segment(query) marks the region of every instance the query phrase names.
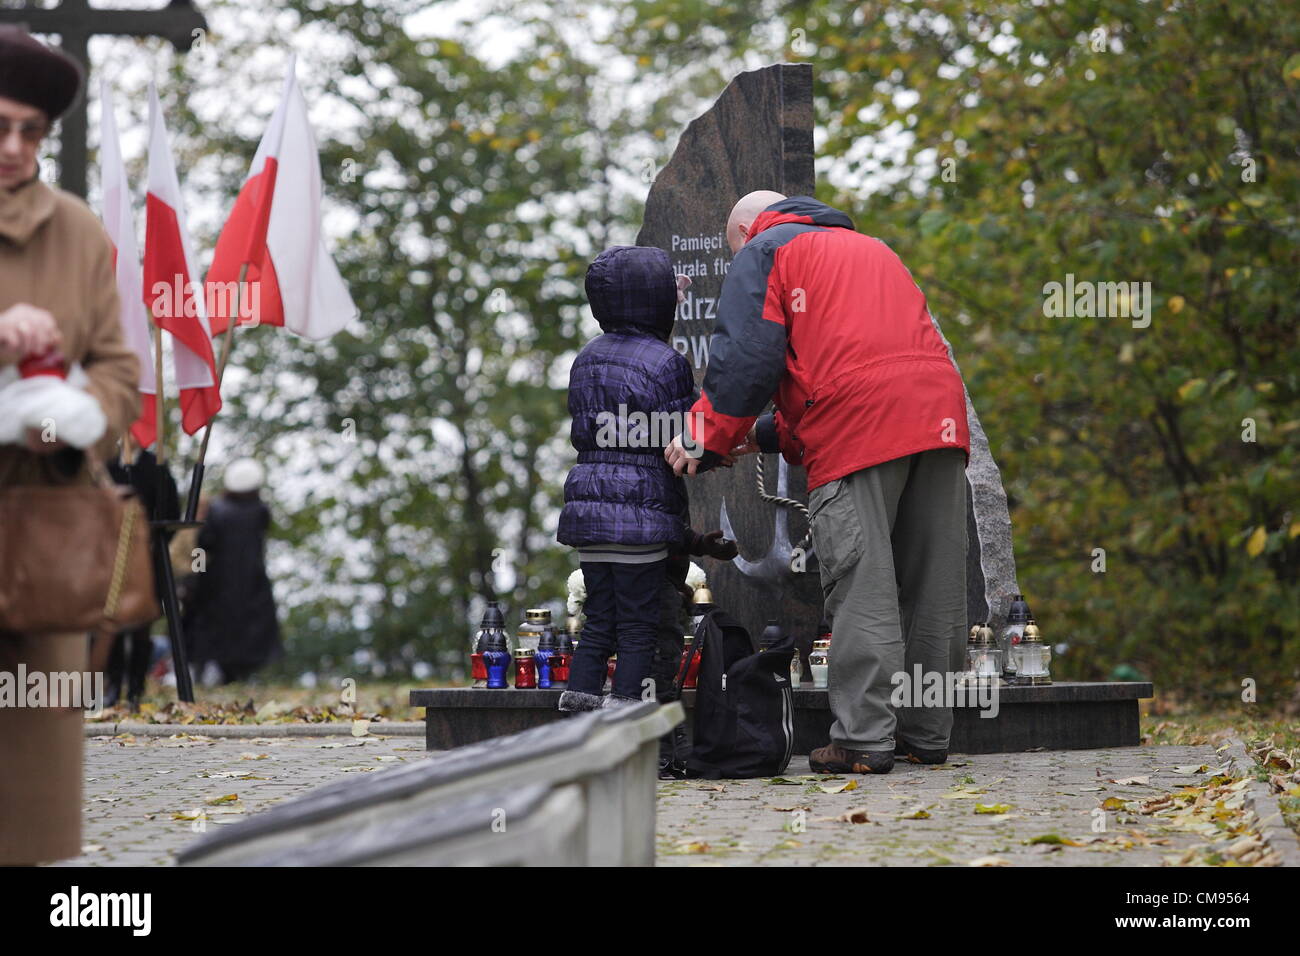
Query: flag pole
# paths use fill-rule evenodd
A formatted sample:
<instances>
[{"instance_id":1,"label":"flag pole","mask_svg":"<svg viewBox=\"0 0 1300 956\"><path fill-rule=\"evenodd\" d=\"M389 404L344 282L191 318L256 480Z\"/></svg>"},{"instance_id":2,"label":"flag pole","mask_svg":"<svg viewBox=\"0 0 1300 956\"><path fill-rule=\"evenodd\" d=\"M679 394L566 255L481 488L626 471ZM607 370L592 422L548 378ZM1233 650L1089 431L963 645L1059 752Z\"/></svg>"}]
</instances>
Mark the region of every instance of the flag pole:
<instances>
[{"instance_id":1,"label":"flag pole","mask_svg":"<svg viewBox=\"0 0 1300 956\"><path fill-rule=\"evenodd\" d=\"M191 523L195 520L201 488L205 471L205 459L215 416L206 423L197 459L193 468L188 494L184 520ZM233 333L240 314L240 294L246 280L249 265L246 261L241 266L239 275L234 292L232 313L227 320L217 372L217 387L219 393L233 342Z\"/></svg>"},{"instance_id":2,"label":"flag pole","mask_svg":"<svg viewBox=\"0 0 1300 956\"><path fill-rule=\"evenodd\" d=\"M164 430L165 424L163 387L162 331L155 321L153 328L153 334L155 373L155 425L156 431L155 446L156 452L155 456L157 464L161 465L166 461L165 438Z\"/></svg>"},{"instance_id":3,"label":"flag pole","mask_svg":"<svg viewBox=\"0 0 1300 956\"><path fill-rule=\"evenodd\" d=\"M170 515L163 512L165 498L162 491L166 460L162 331L155 318L153 328L155 372L155 414L156 418L155 471L158 491L150 521L155 584L167 624L178 699L189 704L194 702L193 682L189 667L188 656L175 581L169 554L169 531L177 527Z\"/></svg>"}]
</instances>

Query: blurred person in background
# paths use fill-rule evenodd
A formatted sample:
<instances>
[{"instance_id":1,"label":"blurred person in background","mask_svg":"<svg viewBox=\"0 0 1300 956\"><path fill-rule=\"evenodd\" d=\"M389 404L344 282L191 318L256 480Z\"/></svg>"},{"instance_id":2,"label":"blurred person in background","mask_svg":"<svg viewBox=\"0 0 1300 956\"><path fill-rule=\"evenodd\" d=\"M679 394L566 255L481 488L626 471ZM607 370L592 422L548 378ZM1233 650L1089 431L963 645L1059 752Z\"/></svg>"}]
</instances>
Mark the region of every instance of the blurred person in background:
<instances>
[{"instance_id":1,"label":"blurred person in background","mask_svg":"<svg viewBox=\"0 0 1300 956\"><path fill-rule=\"evenodd\" d=\"M203 570L195 575L193 595L186 608L185 630L192 643L191 663L204 683L243 681L282 654L275 604L265 564L265 543L271 515L258 494L264 480L263 466L251 458L240 458L227 465L224 475L224 493L211 502L197 541Z\"/></svg>"},{"instance_id":2,"label":"blurred person in background","mask_svg":"<svg viewBox=\"0 0 1300 956\"><path fill-rule=\"evenodd\" d=\"M108 636L109 647L105 667L105 707L115 706L121 699L123 682L126 682L126 698L132 711L137 711L154 654L151 624ZM160 465L152 452L140 449L128 465L120 455L107 464L108 472L116 483L134 488L147 514L154 520L175 520L179 514L179 501L176 483L165 463ZM166 584L159 577L156 581L157 593L162 594ZM173 533L167 531L166 538L170 540Z\"/></svg>"}]
</instances>

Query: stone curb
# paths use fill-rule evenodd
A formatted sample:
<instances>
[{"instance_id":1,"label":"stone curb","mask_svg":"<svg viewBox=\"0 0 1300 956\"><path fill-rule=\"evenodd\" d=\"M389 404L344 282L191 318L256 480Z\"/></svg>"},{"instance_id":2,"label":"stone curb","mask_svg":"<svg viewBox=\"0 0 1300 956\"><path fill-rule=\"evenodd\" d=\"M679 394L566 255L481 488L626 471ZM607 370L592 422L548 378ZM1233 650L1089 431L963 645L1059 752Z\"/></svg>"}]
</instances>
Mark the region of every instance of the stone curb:
<instances>
[{"instance_id":1,"label":"stone curb","mask_svg":"<svg viewBox=\"0 0 1300 956\"><path fill-rule=\"evenodd\" d=\"M1265 844L1279 856L1281 866L1300 867L1300 836L1286 824L1277 800L1268 783L1256 780L1255 773L1259 766L1247 750L1243 741L1234 733L1226 739L1228 744L1218 752L1227 755L1234 776L1243 777L1251 781L1245 792L1247 805L1256 813L1259 833Z\"/></svg>"},{"instance_id":2,"label":"stone curb","mask_svg":"<svg viewBox=\"0 0 1300 956\"><path fill-rule=\"evenodd\" d=\"M211 724L158 724L123 722L117 723L85 723L83 729L85 737L112 736L128 733L138 736L170 736L180 734L226 738L352 736L350 723L341 721L332 723L296 723L257 725L237 724L233 725ZM425 731L423 722L371 722L368 737L396 736L423 736Z\"/></svg>"}]
</instances>

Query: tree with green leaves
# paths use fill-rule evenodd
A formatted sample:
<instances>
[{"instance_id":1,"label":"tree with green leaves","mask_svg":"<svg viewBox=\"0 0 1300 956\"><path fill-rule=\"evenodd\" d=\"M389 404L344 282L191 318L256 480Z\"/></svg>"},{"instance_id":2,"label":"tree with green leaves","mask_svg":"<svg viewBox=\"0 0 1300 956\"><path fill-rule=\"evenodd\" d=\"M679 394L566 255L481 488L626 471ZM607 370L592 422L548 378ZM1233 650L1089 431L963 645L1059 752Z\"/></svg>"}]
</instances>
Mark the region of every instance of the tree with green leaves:
<instances>
[{"instance_id":1,"label":"tree with green leaves","mask_svg":"<svg viewBox=\"0 0 1300 956\"><path fill-rule=\"evenodd\" d=\"M614 35L620 47L641 57L643 76L691 83L783 58L815 65L821 198L851 212L859 228L888 242L909 265L951 340L1001 466L1011 501L1020 578L1050 642L1069 645L1057 673L1086 680L1141 673L1163 688L1202 698L1294 700L1300 676L1300 512L1297 508L1300 371L1295 276L1300 265L1300 164L1294 139L1300 120L1300 25L1290 4L1266 0L1253 4L1070 0L1010 2L843 3L826 0L742 5L722 0L639 0L624 7ZM1068 278L1087 283L1134 283L1150 290L1149 326L1120 315L1074 318L1048 314L1049 289Z\"/></svg>"}]
</instances>

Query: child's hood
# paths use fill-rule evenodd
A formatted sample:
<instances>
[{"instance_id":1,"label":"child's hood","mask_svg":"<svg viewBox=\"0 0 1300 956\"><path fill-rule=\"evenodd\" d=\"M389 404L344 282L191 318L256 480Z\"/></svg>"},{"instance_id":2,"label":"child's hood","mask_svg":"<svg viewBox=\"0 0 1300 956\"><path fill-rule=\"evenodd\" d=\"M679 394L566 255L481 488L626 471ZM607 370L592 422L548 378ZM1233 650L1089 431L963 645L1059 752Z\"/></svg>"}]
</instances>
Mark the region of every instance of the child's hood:
<instances>
[{"instance_id":1,"label":"child's hood","mask_svg":"<svg viewBox=\"0 0 1300 956\"><path fill-rule=\"evenodd\" d=\"M608 332L621 328L633 327L647 330L666 341L672 329L678 297L678 287L668 254L658 247L616 246L605 250L592 262L586 273L585 288L594 316L603 331Z\"/></svg>"}]
</instances>

